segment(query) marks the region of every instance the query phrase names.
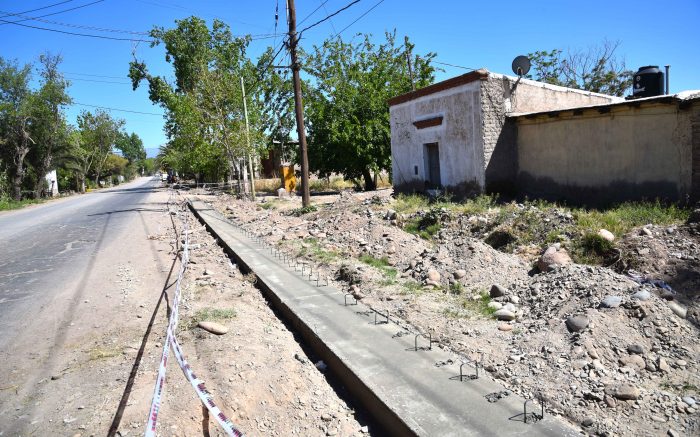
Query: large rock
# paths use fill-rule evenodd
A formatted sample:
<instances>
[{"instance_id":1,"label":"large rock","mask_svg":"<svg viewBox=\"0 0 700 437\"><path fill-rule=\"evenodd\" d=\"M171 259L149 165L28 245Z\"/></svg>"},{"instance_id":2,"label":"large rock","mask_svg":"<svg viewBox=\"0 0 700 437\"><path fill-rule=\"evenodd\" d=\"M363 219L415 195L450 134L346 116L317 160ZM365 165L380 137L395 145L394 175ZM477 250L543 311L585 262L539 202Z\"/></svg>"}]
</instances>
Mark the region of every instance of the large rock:
<instances>
[{"instance_id":1,"label":"large rock","mask_svg":"<svg viewBox=\"0 0 700 437\"><path fill-rule=\"evenodd\" d=\"M622 297L620 296L606 296L602 301L600 306L604 308L616 308L620 306L622 302Z\"/></svg>"},{"instance_id":2,"label":"large rock","mask_svg":"<svg viewBox=\"0 0 700 437\"><path fill-rule=\"evenodd\" d=\"M614 241L615 237L611 232L605 229L600 229L597 234L598 236L607 241L612 242Z\"/></svg>"},{"instance_id":3,"label":"large rock","mask_svg":"<svg viewBox=\"0 0 700 437\"><path fill-rule=\"evenodd\" d=\"M687 315L687 308L686 308L674 301L669 301L668 304L669 308L679 317L685 319Z\"/></svg>"},{"instance_id":4,"label":"large rock","mask_svg":"<svg viewBox=\"0 0 700 437\"><path fill-rule=\"evenodd\" d=\"M515 317L516 317L514 313L506 309L499 309L492 314L499 320L507 321L511 321L515 319Z\"/></svg>"},{"instance_id":5,"label":"large rock","mask_svg":"<svg viewBox=\"0 0 700 437\"><path fill-rule=\"evenodd\" d=\"M467 274L466 270L460 269L458 270L457 270L453 273L454 279L458 279L457 280L464 278Z\"/></svg>"},{"instance_id":6,"label":"large rock","mask_svg":"<svg viewBox=\"0 0 700 437\"><path fill-rule=\"evenodd\" d=\"M490 297L492 298L501 297L505 295L507 290L502 286L499 284L493 284L490 290Z\"/></svg>"},{"instance_id":7,"label":"large rock","mask_svg":"<svg viewBox=\"0 0 700 437\"><path fill-rule=\"evenodd\" d=\"M543 272L548 272L560 266L564 266L573 262L566 250L556 245L552 245L542 254L537 263L538 269Z\"/></svg>"},{"instance_id":8,"label":"large rock","mask_svg":"<svg viewBox=\"0 0 700 437\"><path fill-rule=\"evenodd\" d=\"M565 322L567 327L570 332L577 332L581 331L587 327L589 323L588 317L581 315L576 315L568 318Z\"/></svg>"},{"instance_id":9,"label":"large rock","mask_svg":"<svg viewBox=\"0 0 700 437\"><path fill-rule=\"evenodd\" d=\"M434 269L430 269L427 273L427 279L434 282L439 283L441 277L440 273L436 270Z\"/></svg>"},{"instance_id":10,"label":"large rock","mask_svg":"<svg viewBox=\"0 0 700 437\"><path fill-rule=\"evenodd\" d=\"M634 386L630 384L623 384L617 387L616 387L613 393L614 397L621 400L636 400L640 397L640 393L639 389Z\"/></svg>"},{"instance_id":11,"label":"large rock","mask_svg":"<svg viewBox=\"0 0 700 437\"><path fill-rule=\"evenodd\" d=\"M209 321L198 321L198 327L216 335L222 335L228 333L228 328L218 323Z\"/></svg>"},{"instance_id":12,"label":"large rock","mask_svg":"<svg viewBox=\"0 0 700 437\"><path fill-rule=\"evenodd\" d=\"M628 355L626 356L622 356L619 360L620 364L627 367L631 367L640 370L646 368L646 363L644 359L639 355Z\"/></svg>"},{"instance_id":13,"label":"large rock","mask_svg":"<svg viewBox=\"0 0 700 437\"><path fill-rule=\"evenodd\" d=\"M642 301L646 301L650 299L651 298L651 294L648 290L642 289L638 291L631 297L634 299Z\"/></svg>"}]
</instances>

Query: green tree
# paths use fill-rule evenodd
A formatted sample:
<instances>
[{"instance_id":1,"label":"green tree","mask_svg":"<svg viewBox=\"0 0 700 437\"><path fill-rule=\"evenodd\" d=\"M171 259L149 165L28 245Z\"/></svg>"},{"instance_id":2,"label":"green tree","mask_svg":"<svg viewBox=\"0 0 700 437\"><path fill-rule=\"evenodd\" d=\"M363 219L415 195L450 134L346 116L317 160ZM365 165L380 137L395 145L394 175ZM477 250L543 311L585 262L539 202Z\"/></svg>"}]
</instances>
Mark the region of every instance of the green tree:
<instances>
[{"instance_id":1,"label":"green tree","mask_svg":"<svg viewBox=\"0 0 700 437\"><path fill-rule=\"evenodd\" d=\"M108 157L112 152L115 145L119 137L124 121L113 119L107 112L98 109L94 114L88 111L82 111L78 118L78 126L80 133L81 174L82 178L80 182L80 187L81 191L85 191L85 178L90 172L94 175L95 185L99 186L100 177L104 169L105 163Z\"/></svg>"},{"instance_id":2,"label":"green tree","mask_svg":"<svg viewBox=\"0 0 700 437\"><path fill-rule=\"evenodd\" d=\"M67 92L68 82L60 72L58 68L63 59L59 56L46 53L39 57L40 66L41 86L36 94L35 103L32 112L34 122L33 129L35 144L29 155L29 160L35 171L34 190L37 197L41 194L45 184L45 175L53 168L55 155L66 153L69 147L67 139L68 129L63 108L72 101Z\"/></svg>"},{"instance_id":3,"label":"green tree","mask_svg":"<svg viewBox=\"0 0 700 437\"><path fill-rule=\"evenodd\" d=\"M0 151L5 169L8 175L9 182L12 198L18 201L22 199L22 182L26 172L25 159L35 141L32 137L31 126L33 119L32 114L36 100L36 94L30 89L29 84L31 77L31 65L27 64L21 67L15 62L7 61L0 56Z\"/></svg>"},{"instance_id":4,"label":"green tree","mask_svg":"<svg viewBox=\"0 0 700 437\"><path fill-rule=\"evenodd\" d=\"M585 50L563 52L560 48L549 51L538 51L527 54L531 61L534 73L526 77L552 84L591 91L616 96L623 96L631 86L633 72L626 69L624 60L617 57L616 52L619 46L619 42L612 42L605 40L599 45Z\"/></svg>"},{"instance_id":5,"label":"green tree","mask_svg":"<svg viewBox=\"0 0 700 437\"><path fill-rule=\"evenodd\" d=\"M378 45L373 44L370 35L364 35L360 41L347 43L338 38L327 39L321 46L315 46L310 54L304 56L306 72L312 76L310 81L316 86L305 95L309 135L309 160L311 169L325 176L333 172L340 173L351 179L363 178L365 190L371 190L377 188L373 176L382 170L391 171L391 159L389 115L388 100L392 97L411 91L412 86L407 63L407 54L411 54L413 47L407 39L405 45L398 45L395 32L385 34L385 41ZM412 56L415 87L425 87L434 81L434 69L430 63L436 54L430 53L423 56Z\"/></svg>"},{"instance_id":6,"label":"green tree","mask_svg":"<svg viewBox=\"0 0 700 437\"><path fill-rule=\"evenodd\" d=\"M241 174L241 161L246 155L254 152L246 143L243 116L243 100L240 88L241 76L247 82L252 82L254 67L245 53L251 38L234 38L227 24L215 19L210 30L202 18L190 17L183 20L177 20L174 29L155 28L150 32L154 42L152 46L164 44L166 53L166 61L173 64L175 83L171 85L165 78L151 75L145 63L135 60L130 65L130 76L135 90L143 80L148 82L150 99L166 110L166 133L169 141L159 154L159 160L162 164L183 172L212 176L227 173L230 181L234 174ZM258 106L254 102L249 110L255 139L259 130Z\"/></svg>"},{"instance_id":7,"label":"green tree","mask_svg":"<svg viewBox=\"0 0 700 437\"><path fill-rule=\"evenodd\" d=\"M129 134L125 132L119 132L117 139L115 143L115 148L121 152L123 157L127 159L130 164L137 163L146 159L146 152L141 138L135 133Z\"/></svg>"}]
</instances>

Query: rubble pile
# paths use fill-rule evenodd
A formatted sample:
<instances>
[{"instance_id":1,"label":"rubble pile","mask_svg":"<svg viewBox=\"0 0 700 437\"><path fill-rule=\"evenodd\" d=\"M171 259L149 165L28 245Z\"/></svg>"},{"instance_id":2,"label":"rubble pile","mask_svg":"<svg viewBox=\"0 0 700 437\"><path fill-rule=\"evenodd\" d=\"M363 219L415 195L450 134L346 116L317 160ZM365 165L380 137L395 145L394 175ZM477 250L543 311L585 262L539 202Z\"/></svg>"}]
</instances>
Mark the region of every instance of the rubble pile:
<instances>
[{"instance_id":1,"label":"rubble pile","mask_svg":"<svg viewBox=\"0 0 700 437\"><path fill-rule=\"evenodd\" d=\"M280 202L273 208L220 195L214 205L242 226L313 263L366 304L399 317L408 326L437 338L441 347L455 352L456 369L461 361L480 362L484 369L511 391L527 397L543 397L549 411L579 423L583 432L595 435L633 435L641 433L695 435L700 431L700 336L700 287L691 288L700 278L700 232L696 222L669 228L646 226L621 237L620 246L626 265L636 267L642 277L656 277L677 287L660 287L656 281L641 281L622 273L620 266L602 267L575 264L562 248L556 244L535 256L530 249L516 248L512 254L497 250L486 241L497 231L518 225L495 212L455 215L447 210L417 213L434 215L442 224L431 242L401 228L410 218L393 211L390 192L376 193L343 193L315 211L297 217L289 212L297 204ZM572 216L566 211L548 211L534 232L571 232Z\"/></svg>"}]
</instances>

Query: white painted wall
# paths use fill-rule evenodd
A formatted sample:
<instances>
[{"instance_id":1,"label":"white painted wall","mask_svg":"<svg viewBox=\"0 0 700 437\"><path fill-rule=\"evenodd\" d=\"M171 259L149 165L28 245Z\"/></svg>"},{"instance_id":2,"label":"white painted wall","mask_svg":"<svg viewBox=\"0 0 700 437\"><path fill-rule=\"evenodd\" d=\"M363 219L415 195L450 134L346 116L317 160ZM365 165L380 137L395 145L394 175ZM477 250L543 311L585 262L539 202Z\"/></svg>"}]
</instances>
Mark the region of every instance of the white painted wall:
<instances>
[{"instance_id":1,"label":"white painted wall","mask_svg":"<svg viewBox=\"0 0 700 437\"><path fill-rule=\"evenodd\" d=\"M439 143L441 183L445 187L454 187L466 181L475 182L482 186L484 181L481 124L481 115L479 97L480 81L477 81L462 85L390 107L392 160L394 186L399 190L422 189L428 177L426 173L424 151L424 145L430 143ZM418 130L412 123L442 115L443 121L441 125ZM417 165L418 173L414 173Z\"/></svg>"},{"instance_id":2,"label":"white painted wall","mask_svg":"<svg viewBox=\"0 0 700 437\"><path fill-rule=\"evenodd\" d=\"M48 188L47 189L47 194L50 196L55 196L59 194L58 184L57 179L57 174L56 170L53 170L48 173L45 176Z\"/></svg>"}]
</instances>

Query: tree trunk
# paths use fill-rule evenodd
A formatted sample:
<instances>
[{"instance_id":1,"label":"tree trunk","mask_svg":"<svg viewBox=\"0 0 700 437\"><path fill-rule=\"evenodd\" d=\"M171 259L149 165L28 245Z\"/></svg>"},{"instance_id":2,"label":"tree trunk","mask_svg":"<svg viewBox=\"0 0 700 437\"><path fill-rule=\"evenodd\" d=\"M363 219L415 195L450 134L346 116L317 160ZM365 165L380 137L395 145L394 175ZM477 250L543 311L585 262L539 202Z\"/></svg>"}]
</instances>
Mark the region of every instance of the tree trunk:
<instances>
[{"instance_id":1,"label":"tree trunk","mask_svg":"<svg viewBox=\"0 0 700 437\"><path fill-rule=\"evenodd\" d=\"M14 200L18 201L22 200L21 189L24 170L21 164L15 170L15 172L12 178L12 196Z\"/></svg>"},{"instance_id":2,"label":"tree trunk","mask_svg":"<svg viewBox=\"0 0 700 437\"><path fill-rule=\"evenodd\" d=\"M371 191L376 190L376 183L369 170L369 169L364 168L362 171L363 178L365 187L364 186L365 191Z\"/></svg>"}]
</instances>

